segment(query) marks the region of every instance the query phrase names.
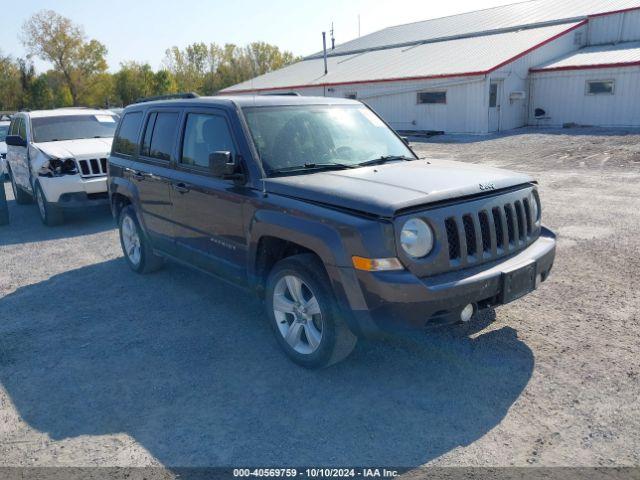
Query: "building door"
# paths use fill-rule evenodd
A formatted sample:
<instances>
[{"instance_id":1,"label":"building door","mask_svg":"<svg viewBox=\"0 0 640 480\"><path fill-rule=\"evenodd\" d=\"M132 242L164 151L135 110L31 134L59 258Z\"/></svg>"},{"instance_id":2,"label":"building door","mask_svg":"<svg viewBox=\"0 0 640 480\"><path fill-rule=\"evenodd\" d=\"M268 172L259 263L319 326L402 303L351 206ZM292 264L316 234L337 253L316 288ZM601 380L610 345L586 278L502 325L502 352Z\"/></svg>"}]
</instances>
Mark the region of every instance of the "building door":
<instances>
[{"instance_id":1,"label":"building door","mask_svg":"<svg viewBox=\"0 0 640 480\"><path fill-rule=\"evenodd\" d=\"M502 91L502 81L495 81L490 83L489 102L489 132L495 132L500 131L501 103Z\"/></svg>"}]
</instances>

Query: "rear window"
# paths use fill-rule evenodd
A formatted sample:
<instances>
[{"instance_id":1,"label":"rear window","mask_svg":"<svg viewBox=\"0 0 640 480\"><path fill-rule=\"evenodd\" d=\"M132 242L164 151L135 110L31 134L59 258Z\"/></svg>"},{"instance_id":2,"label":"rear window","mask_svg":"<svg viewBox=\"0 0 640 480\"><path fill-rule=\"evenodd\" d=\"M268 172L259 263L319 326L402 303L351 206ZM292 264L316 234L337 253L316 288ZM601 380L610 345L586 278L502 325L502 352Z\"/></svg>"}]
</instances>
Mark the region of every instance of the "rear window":
<instances>
[{"instance_id":1,"label":"rear window","mask_svg":"<svg viewBox=\"0 0 640 480\"><path fill-rule=\"evenodd\" d=\"M84 139L95 138L112 138L116 129L117 117L110 114L100 114L88 115L70 115L50 117L40 117L32 118L31 122L34 142L39 143L68 140Z\"/></svg>"},{"instance_id":2,"label":"rear window","mask_svg":"<svg viewBox=\"0 0 640 480\"><path fill-rule=\"evenodd\" d=\"M140 127L142 116L142 112L132 112L125 115L121 121L121 125L118 134L114 139L113 148L114 153L125 155L135 155L138 149L138 132Z\"/></svg>"}]
</instances>

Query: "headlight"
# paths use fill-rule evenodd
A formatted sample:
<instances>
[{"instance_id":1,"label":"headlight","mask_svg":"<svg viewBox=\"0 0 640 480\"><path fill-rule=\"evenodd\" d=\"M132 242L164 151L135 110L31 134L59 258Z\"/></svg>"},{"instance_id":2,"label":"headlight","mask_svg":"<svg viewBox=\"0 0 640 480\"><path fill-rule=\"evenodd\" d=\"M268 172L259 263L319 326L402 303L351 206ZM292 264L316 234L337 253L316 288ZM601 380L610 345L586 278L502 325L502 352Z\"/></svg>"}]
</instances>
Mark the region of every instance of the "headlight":
<instances>
[{"instance_id":1,"label":"headlight","mask_svg":"<svg viewBox=\"0 0 640 480\"><path fill-rule=\"evenodd\" d=\"M404 251L410 256L414 258L421 258L425 257L433 250L434 242L433 232L425 221L414 218L407 221L403 226L400 237L401 245Z\"/></svg>"},{"instance_id":2,"label":"headlight","mask_svg":"<svg viewBox=\"0 0 640 480\"><path fill-rule=\"evenodd\" d=\"M531 214L533 221L535 225L539 225L541 221L541 213L539 197L536 193L532 193L530 202L531 206Z\"/></svg>"},{"instance_id":3,"label":"headlight","mask_svg":"<svg viewBox=\"0 0 640 480\"><path fill-rule=\"evenodd\" d=\"M67 159L49 158L47 162L43 164L40 169L39 174L43 176L51 176L74 175L78 173L76 164L73 159Z\"/></svg>"}]
</instances>

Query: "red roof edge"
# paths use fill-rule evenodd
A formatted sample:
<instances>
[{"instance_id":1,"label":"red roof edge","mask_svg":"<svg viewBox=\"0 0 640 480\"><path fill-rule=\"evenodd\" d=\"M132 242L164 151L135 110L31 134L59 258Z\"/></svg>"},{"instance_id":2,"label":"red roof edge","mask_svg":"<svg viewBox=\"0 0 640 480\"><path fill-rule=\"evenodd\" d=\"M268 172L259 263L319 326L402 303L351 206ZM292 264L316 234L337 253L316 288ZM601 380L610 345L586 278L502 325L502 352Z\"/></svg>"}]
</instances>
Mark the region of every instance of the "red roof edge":
<instances>
[{"instance_id":1,"label":"red roof edge","mask_svg":"<svg viewBox=\"0 0 640 480\"><path fill-rule=\"evenodd\" d=\"M640 6L636 7L632 7L615 11L605 12L594 14L588 16L589 18L593 18L611 15L630 12L633 11L640 10Z\"/></svg>"},{"instance_id":2,"label":"red roof edge","mask_svg":"<svg viewBox=\"0 0 640 480\"><path fill-rule=\"evenodd\" d=\"M640 66L640 61L636 61L632 62L622 62L601 64L581 65L569 66L565 66L546 68L534 68L530 69L530 72L535 73L562 71L580 70L601 69L613 68L628 67Z\"/></svg>"},{"instance_id":3,"label":"red roof edge","mask_svg":"<svg viewBox=\"0 0 640 480\"><path fill-rule=\"evenodd\" d=\"M333 82L309 85L299 85L279 87L260 88L224 91L219 94L228 94L258 92L270 91L291 90L307 88L318 88L364 84L377 83L385 83L426 80L445 78L462 77L477 76L486 75L504 66L561 37L587 24L589 20L584 20L566 30L561 32L513 57L486 71L465 72L450 74L396 78L352 81L346 82Z\"/></svg>"}]
</instances>

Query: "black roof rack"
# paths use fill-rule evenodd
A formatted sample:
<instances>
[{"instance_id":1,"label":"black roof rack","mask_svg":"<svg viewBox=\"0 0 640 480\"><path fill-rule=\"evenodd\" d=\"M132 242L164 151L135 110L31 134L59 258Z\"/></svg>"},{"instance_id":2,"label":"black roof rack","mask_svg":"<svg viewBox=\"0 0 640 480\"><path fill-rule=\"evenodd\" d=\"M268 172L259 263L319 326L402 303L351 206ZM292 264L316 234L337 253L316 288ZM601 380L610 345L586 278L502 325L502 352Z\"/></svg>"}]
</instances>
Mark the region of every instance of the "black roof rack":
<instances>
[{"instance_id":1,"label":"black roof rack","mask_svg":"<svg viewBox=\"0 0 640 480\"><path fill-rule=\"evenodd\" d=\"M281 93L264 93L261 95L266 96L297 96L297 97L301 96L299 93L295 92L283 92Z\"/></svg>"},{"instance_id":2,"label":"black roof rack","mask_svg":"<svg viewBox=\"0 0 640 480\"><path fill-rule=\"evenodd\" d=\"M136 103L142 103L162 100L181 99L188 99L199 98L198 94L194 92L188 92L184 93L180 93L141 98L137 100Z\"/></svg>"}]
</instances>

